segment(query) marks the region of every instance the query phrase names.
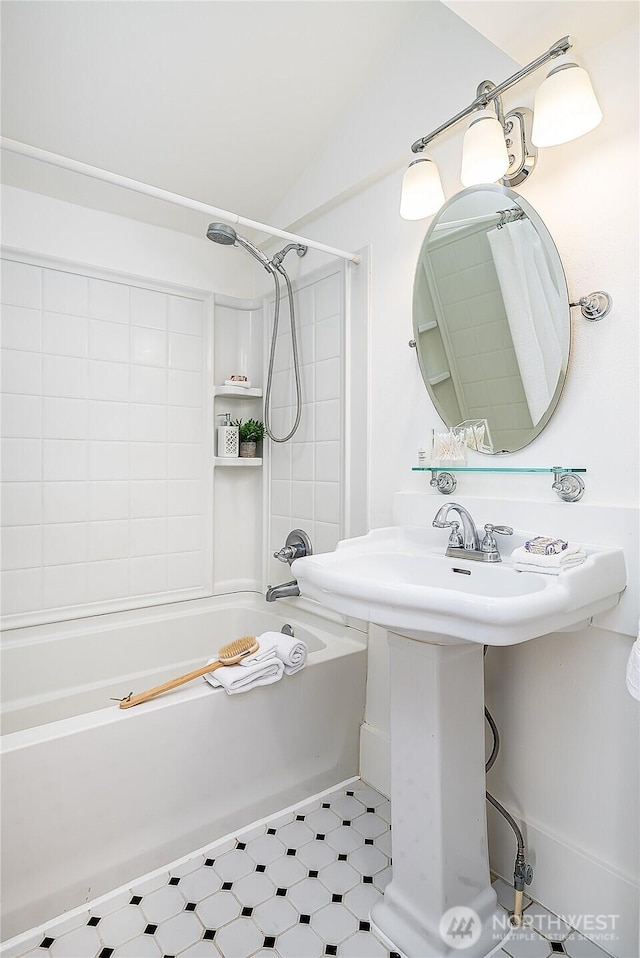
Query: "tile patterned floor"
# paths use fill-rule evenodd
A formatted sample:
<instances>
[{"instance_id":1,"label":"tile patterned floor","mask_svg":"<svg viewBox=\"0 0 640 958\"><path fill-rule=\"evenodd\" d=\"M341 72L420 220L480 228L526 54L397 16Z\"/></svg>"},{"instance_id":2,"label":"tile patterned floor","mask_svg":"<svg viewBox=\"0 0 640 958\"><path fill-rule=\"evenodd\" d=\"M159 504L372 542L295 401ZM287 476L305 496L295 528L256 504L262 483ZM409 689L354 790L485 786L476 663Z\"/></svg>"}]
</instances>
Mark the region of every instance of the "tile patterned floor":
<instances>
[{"instance_id":1,"label":"tile patterned floor","mask_svg":"<svg viewBox=\"0 0 640 958\"><path fill-rule=\"evenodd\" d=\"M401 958L382 944L370 931L369 914L391 877L390 809L388 799L359 781L273 819L180 864L133 885L67 919L54 922L21 952L27 958L251 958L320 958L327 955L343 958ZM606 958L605 953L528 898L526 913L541 930L532 927L516 932L499 953L499 958L548 958L560 953L575 958ZM495 884L500 903L507 909L512 903L512 889L499 879Z\"/></svg>"}]
</instances>

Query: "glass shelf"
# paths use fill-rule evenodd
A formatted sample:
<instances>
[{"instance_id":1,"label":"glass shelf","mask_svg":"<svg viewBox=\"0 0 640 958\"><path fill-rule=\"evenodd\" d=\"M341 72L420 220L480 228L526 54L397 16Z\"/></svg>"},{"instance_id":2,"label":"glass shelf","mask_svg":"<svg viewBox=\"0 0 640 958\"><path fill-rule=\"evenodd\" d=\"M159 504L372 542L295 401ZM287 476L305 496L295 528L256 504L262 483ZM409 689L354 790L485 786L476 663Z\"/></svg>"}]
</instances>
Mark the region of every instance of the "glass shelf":
<instances>
[{"instance_id":1,"label":"glass shelf","mask_svg":"<svg viewBox=\"0 0 640 958\"><path fill-rule=\"evenodd\" d=\"M454 472L497 473L539 473L546 474L559 472L560 473L586 473L586 468L580 467L501 467L449 466L444 465L436 465L412 467L412 471L425 472Z\"/></svg>"},{"instance_id":2,"label":"glass shelf","mask_svg":"<svg viewBox=\"0 0 640 958\"><path fill-rule=\"evenodd\" d=\"M579 501L583 496L585 489L584 480L577 474L586 473L587 469L583 467L567 467L557 466L547 467L451 466L441 465L416 466L412 467L412 471L419 472L428 472L433 475L429 483L444 495L449 495L455 491L457 483L454 473L529 474L551 474L554 478L552 488L563 501L572 502Z\"/></svg>"}]
</instances>

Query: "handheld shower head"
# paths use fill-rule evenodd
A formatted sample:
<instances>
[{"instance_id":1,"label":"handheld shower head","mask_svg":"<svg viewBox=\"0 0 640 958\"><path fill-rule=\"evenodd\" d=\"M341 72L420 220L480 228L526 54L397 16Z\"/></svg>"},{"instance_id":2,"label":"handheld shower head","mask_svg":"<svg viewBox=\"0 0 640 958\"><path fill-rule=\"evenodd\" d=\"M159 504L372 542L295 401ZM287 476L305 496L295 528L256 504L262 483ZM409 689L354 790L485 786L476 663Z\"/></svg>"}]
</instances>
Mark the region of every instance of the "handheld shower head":
<instances>
[{"instance_id":1,"label":"handheld shower head","mask_svg":"<svg viewBox=\"0 0 640 958\"><path fill-rule=\"evenodd\" d=\"M272 274L272 268L268 259L264 254L251 243L243 237L239 235L231 226L219 223L211 223L207 230L207 238L212 241L225 246L234 245L239 245L246 249L250 254L256 258L267 271Z\"/></svg>"}]
</instances>

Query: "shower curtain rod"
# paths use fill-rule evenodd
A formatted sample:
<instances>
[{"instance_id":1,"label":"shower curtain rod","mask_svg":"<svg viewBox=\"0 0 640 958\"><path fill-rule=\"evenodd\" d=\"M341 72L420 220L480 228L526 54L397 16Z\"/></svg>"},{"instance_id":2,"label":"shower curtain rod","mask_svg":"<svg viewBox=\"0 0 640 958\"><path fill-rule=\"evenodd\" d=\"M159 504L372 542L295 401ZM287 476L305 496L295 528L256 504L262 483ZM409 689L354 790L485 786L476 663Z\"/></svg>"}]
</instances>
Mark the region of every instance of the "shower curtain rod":
<instances>
[{"instance_id":1,"label":"shower curtain rod","mask_svg":"<svg viewBox=\"0 0 640 958\"><path fill-rule=\"evenodd\" d=\"M65 169L142 194L214 217L229 223L246 227L318 250L351 262L358 265L361 257L352 252L344 251L287 231L243 217L238 214L203 203L99 168L4 137L0 137L0 149Z\"/></svg>"}]
</instances>

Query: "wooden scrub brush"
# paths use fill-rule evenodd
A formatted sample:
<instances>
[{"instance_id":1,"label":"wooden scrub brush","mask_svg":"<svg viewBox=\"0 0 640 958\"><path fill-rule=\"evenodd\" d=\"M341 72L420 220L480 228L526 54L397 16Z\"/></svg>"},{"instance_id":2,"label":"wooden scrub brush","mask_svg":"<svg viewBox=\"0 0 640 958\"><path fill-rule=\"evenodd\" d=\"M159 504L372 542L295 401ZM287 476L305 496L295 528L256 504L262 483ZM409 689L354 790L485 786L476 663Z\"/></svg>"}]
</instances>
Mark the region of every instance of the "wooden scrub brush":
<instances>
[{"instance_id":1,"label":"wooden scrub brush","mask_svg":"<svg viewBox=\"0 0 640 958\"><path fill-rule=\"evenodd\" d=\"M259 644L254 636L246 636L229 643L219 649L217 662L211 662L201 668L182 675L153 688L135 695L131 693L125 698L120 700L120 708L128 708L149 700L165 692L187 683L194 679L201 677L222 667L236 664L243 658L259 650Z\"/></svg>"}]
</instances>

